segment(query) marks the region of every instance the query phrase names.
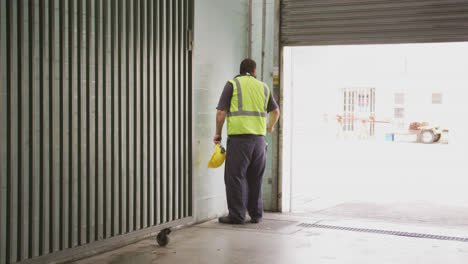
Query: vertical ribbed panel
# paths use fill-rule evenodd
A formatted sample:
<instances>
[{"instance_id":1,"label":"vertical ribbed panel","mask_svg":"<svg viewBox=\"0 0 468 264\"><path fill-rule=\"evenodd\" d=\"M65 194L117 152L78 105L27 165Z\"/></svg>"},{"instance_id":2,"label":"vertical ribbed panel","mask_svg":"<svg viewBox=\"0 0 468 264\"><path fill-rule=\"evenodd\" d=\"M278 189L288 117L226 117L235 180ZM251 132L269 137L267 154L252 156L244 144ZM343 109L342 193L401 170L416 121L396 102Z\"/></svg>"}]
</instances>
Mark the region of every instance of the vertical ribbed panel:
<instances>
[{"instance_id":1,"label":"vertical ribbed panel","mask_svg":"<svg viewBox=\"0 0 468 264\"><path fill-rule=\"evenodd\" d=\"M7 232L6 227L8 222L7 218L7 177L7 164L8 160L7 147L7 134L10 134L7 130L8 109L10 107L8 104L9 98L7 98L8 91L7 82L7 53L5 52L7 49L7 41L5 37L7 33L6 18L7 20L7 8L6 1L0 1L0 79L1 83L0 88L0 119L3 125L0 125L0 261L5 262L6 260L6 234Z\"/></svg>"},{"instance_id":2,"label":"vertical ribbed panel","mask_svg":"<svg viewBox=\"0 0 468 264\"><path fill-rule=\"evenodd\" d=\"M282 45L287 46L373 44L406 43L468 41L468 0L372 0L281 0L281 34L280 38Z\"/></svg>"},{"instance_id":3,"label":"vertical ribbed panel","mask_svg":"<svg viewBox=\"0 0 468 264\"><path fill-rule=\"evenodd\" d=\"M0 263L12 263L41 256L188 217L192 214L191 183L192 97L192 51L188 49L187 29L192 28L193 1L187 0L163 1L141 0L0 0L0 214Z\"/></svg>"}]
</instances>

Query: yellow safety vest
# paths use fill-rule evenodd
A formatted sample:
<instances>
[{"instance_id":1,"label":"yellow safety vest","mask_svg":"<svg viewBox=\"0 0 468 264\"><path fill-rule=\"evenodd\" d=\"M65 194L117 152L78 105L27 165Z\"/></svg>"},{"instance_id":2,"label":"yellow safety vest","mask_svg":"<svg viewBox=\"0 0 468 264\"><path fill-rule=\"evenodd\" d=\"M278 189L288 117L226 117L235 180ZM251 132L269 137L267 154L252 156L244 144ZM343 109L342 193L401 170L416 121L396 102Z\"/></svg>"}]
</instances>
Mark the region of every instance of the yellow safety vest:
<instances>
[{"instance_id":1,"label":"yellow safety vest","mask_svg":"<svg viewBox=\"0 0 468 264\"><path fill-rule=\"evenodd\" d=\"M266 84L249 75L236 77L235 79L229 81L233 86L233 93L229 111L227 114L227 129L228 135L250 134L259 135L266 135L267 117L267 107L270 94L270 90Z\"/></svg>"}]
</instances>

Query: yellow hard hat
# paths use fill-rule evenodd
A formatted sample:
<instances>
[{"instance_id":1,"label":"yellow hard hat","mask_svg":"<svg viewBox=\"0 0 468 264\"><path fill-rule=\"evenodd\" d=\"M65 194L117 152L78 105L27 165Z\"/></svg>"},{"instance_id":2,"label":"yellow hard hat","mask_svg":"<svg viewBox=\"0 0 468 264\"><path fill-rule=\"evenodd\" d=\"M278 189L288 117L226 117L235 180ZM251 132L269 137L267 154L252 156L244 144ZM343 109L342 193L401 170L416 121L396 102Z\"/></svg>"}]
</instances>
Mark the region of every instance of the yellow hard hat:
<instances>
[{"instance_id":1,"label":"yellow hard hat","mask_svg":"<svg viewBox=\"0 0 468 264\"><path fill-rule=\"evenodd\" d=\"M218 144L216 144L214 151L208 163L208 168L217 168L221 166L224 162L226 156L226 152L224 147Z\"/></svg>"}]
</instances>

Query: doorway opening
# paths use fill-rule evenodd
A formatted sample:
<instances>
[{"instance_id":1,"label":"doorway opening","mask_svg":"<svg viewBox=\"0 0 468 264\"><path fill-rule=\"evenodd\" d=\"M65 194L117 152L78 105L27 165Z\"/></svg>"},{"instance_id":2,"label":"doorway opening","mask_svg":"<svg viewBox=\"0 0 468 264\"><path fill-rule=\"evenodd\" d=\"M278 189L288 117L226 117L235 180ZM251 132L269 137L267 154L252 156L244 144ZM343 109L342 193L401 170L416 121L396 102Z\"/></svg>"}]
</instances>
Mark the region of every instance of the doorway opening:
<instances>
[{"instance_id":1,"label":"doorway opening","mask_svg":"<svg viewBox=\"0 0 468 264\"><path fill-rule=\"evenodd\" d=\"M468 220L468 197L465 192L468 181L468 85L468 42L446 43L370 45L286 47L283 51L283 111L284 115L283 148L284 165L283 176L283 194L289 197L289 210L296 214L311 215L320 214L382 219L437 223L448 222L459 224Z\"/></svg>"}]
</instances>

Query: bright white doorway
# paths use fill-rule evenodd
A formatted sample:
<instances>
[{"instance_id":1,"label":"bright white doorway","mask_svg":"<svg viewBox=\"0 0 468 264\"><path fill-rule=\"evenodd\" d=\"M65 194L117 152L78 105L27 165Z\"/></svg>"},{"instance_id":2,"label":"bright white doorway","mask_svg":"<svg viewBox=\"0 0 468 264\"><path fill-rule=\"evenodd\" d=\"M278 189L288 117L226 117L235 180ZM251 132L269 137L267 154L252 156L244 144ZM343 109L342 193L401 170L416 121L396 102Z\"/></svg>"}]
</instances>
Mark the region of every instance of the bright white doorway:
<instances>
[{"instance_id":1,"label":"bright white doorway","mask_svg":"<svg viewBox=\"0 0 468 264\"><path fill-rule=\"evenodd\" d=\"M283 173L283 195L291 196L290 205L291 212L309 214L328 211L339 214L372 214L416 220L438 218L453 211L468 213L468 122L468 43L453 43L294 47L284 48L284 90Z\"/></svg>"}]
</instances>

